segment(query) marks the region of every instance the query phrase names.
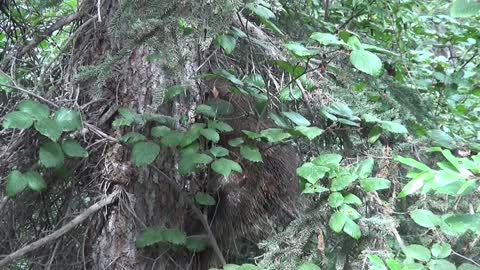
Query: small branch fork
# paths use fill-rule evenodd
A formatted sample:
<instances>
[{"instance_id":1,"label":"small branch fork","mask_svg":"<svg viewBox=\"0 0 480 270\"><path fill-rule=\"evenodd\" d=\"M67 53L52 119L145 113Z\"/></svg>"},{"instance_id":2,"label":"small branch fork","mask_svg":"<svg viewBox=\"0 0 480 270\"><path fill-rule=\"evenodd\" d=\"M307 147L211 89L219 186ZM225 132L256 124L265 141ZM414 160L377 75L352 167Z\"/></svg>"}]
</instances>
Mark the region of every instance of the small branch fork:
<instances>
[{"instance_id":1,"label":"small branch fork","mask_svg":"<svg viewBox=\"0 0 480 270\"><path fill-rule=\"evenodd\" d=\"M117 197L121 191L119 190L112 193L106 197L94 204L88 208L81 214L77 216L69 222L59 229L48 235L34 242L27 245L8 255L0 261L0 269L1 269L8 264L20 258L26 254L39 248L49 243L58 239L64 235L83 222L102 208L112 203Z\"/></svg>"}]
</instances>

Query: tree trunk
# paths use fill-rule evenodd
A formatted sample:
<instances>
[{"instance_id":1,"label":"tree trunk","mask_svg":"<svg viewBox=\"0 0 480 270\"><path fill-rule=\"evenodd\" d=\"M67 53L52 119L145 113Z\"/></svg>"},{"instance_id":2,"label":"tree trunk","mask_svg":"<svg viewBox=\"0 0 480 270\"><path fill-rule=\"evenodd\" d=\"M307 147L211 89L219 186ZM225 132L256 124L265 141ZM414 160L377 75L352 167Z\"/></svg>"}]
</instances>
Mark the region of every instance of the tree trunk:
<instances>
[{"instance_id":1,"label":"tree trunk","mask_svg":"<svg viewBox=\"0 0 480 270\"><path fill-rule=\"evenodd\" d=\"M98 7L96 1L84 3L89 13L97 15L95 25L84 35L80 36L76 45L77 51L73 60L80 79L78 85L82 93L88 92L91 97L98 96L108 99L110 103L107 108L128 107L140 113L160 113L174 118L178 129L193 122L193 111L200 99L200 90L193 77L200 60L202 45L209 45L209 38L222 28L204 24L213 18L213 12L217 12L226 3L187 3L197 1L162 1L158 0L126 1L106 0ZM137 249L135 245L136 237L144 227L157 226L184 230L193 218L187 216L187 208L185 203L164 177L147 168L138 169L130 163L130 149L118 143L111 143L104 152L100 175L102 183L102 193L110 193L117 189L124 189L120 202L105 209L90 229L87 249L91 255L90 269L192 269L192 255L185 252L159 248ZM163 147L155 165L167 175L177 181L182 187L186 187L191 179L179 178L176 172L177 157L175 152ZM111 119L101 117L87 116L87 121L92 121L111 136L118 140L127 130L111 128ZM187 93L173 102L163 102L164 92L170 85L188 85ZM190 35L183 34L178 22L182 17L197 31ZM224 19L232 14L233 10L222 9L216 17L223 22L221 27L227 26ZM164 57L159 60L151 60L160 54ZM208 25L210 33L205 34Z\"/></svg>"}]
</instances>

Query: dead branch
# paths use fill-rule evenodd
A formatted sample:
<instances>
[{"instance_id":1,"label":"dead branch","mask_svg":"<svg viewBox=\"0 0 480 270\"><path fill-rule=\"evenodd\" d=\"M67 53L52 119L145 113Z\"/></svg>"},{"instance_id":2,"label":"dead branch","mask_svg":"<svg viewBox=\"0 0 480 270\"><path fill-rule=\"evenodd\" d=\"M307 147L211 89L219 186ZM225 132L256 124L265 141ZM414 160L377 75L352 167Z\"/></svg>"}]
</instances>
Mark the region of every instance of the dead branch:
<instances>
[{"instance_id":1,"label":"dead branch","mask_svg":"<svg viewBox=\"0 0 480 270\"><path fill-rule=\"evenodd\" d=\"M20 258L26 254L39 248L49 243L58 239L65 234L83 222L102 208L112 203L116 198L121 191L115 191L103 199L94 204L88 208L81 214L77 216L65 225L59 229L48 235L32 243L31 243L8 255L0 261L0 269L6 265Z\"/></svg>"}]
</instances>

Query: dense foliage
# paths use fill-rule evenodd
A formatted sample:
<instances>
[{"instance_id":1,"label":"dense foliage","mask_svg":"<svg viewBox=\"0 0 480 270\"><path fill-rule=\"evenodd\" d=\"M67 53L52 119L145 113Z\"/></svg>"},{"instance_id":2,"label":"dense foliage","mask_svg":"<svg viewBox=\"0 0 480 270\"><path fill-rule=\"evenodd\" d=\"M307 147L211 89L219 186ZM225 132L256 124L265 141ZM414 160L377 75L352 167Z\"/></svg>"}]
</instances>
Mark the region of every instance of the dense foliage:
<instances>
[{"instance_id":1,"label":"dense foliage","mask_svg":"<svg viewBox=\"0 0 480 270\"><path fill-rule=\"evenodd\" d=\"M91 191L99 184L82 177L96 170L90 159L102 160L100 145L112 143L128 146L129 171L154 168L166 149L178 157L174 175L165 176L173 182L180 179L199 179L208 175L225 178L244 173L243 163L256 164L266 163L265 149L279 145L294 145L303 159L296 171L302 193L294 216L286 226L272 218L269 233L253 239L255 248L245 239L219 246L239 245L241 250L226 258L234 264L223 265L223 269L390 269L452 269L467 270L480 269L480 56L480 3L474 0L438 1L383 0L295 1L281 0L227 1L218 7L219 13L235 10L231 15L247 22L242 30L238 25L211 27L218 31L205 48L213 55L200 64L192 79L211 86L212 98L194 107L196 122L191 124L187 116L178 119L155 110L139 112L136 108L119 107L105 121L113 130L107 134L87 120L95 113L101 114L109 109L89 110L90 102L81 103L84 93L65 82L93 82L89 87L107 84L110 73L131 51L121 50L94 67L71 70L76 41L84 28L75 18L82 6L75 1L15 1L1 6L0 54L2 67L0 74L0 118L2 123L0 153L1 194L5 196L0 203L0 225L17 232L16 240L26 245L67 222L61 220L64 206L54 203L65 189L75 186L75 211L86 208L97 194ZM216 245L209 234L193 234L182 228L170 228L148 224L136 237L135 248L147 250L162 245L174 250L183 250L192 256ZM248 100L249 110L242 113L272 122L267 128L238 130L228 121L236 117L234 99L220 99L224 90L216 86L217 81L229 85L230 95ZM35 213L23 224L9 224L4 206L12 201L20 208L32 206L41 200L47 214ZM186 200L192 200L192 208L211 209L222 203L215 195L203 190L192 191L182 182ZM172 83L154 95L158 104L179 104L192 86ZM145 62L182 66L179 48L171 50L153 47L153 51ZM183 38L197 39L203 32L196 19L179 16L171 25L178 28ZM43 259L28 255L10 264L10 269L36 269L35 261ZM150 42L133 36L127 48ZM11 252L6 234L0 252ZM18 137L31 141L30 146L19 148ZM241 134L221 144L222 138L235 131ZM59 18L66 23L50 32ZM88 130L101 139L94 141L88 138ZM0 269L6 256L0 255ZM48 261L51 266L56 250Z\"/></svg>"}]
</instances>

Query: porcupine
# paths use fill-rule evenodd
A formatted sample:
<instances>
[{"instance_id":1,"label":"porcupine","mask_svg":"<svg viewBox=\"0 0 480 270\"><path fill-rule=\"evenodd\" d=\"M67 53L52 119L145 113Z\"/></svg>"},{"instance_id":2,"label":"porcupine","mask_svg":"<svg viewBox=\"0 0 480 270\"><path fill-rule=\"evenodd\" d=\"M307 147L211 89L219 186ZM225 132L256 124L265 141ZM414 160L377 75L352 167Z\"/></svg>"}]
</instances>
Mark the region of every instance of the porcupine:
<instances>
[{"instance_id":1,"label":"porcupine","mask_svg":"<svg viewBox=\"0 0 480 270\"><path fill-rule=\"evenodd\" d=\"M242 165L243 173L233 173L227 178L217 176L209 180L208 188L210 193L217 194L218 206L210 212L210 217L213 221L212 229L224 253L228 247L236 238L244 236L258 240L266 235L263 230L268 219L273 218L285 223L294 217L296 208L295 203L298 192L298 180L295 173L299 163L299 159L296 148L292 145L287 143L273 145L265 143L259 143L247 140L245 144L258 146L262 155L263 162L253 162L240 158L238 151L228 145L228 140L238 137L245 137L241 130L247 130L255 132L259 132L264 129L274 127L273 123L265 116L259 116L252 111L255 103L251 97L231 92L228 83L222 80L216 80L211 87L215 90L214 98L222 99L229 102L233 108L233 113L227 117L218 119L227 123L233 127L234 131L223 135L218 143L232 151L230 158L234 159Z\"/></svg>"}]
</instances>

